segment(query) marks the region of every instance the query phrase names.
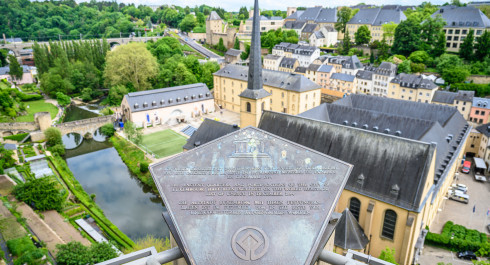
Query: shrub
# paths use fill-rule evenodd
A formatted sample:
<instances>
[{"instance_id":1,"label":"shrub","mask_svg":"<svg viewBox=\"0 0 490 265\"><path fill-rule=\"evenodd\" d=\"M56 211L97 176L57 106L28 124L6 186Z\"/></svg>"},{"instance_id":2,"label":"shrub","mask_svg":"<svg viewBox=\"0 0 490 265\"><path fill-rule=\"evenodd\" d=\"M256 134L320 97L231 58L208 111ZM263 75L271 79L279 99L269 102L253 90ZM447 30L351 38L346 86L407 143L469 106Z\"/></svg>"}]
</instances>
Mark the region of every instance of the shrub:
<instances>
[{"instance_id":1,"label":"shrub","mask_svg":"<svg viewBox=\"0 0 490 265\"><path fill-rule=\"evenodd\" d=\"M57 263L61 265L69 265L90 264L94 264L106 261L107 260L112 259L118 256L117 252L112 248L111 244L106 242L102 243L97 243L93 244L89 247L84 246L79 242L73 241L63 245L57 245L56 247L58 250L56 258Z\"/></svg>"},{"instance_id":2,"label":"shrub","mask_svg":"<svg viewBox=\"0 0 490 265\"><path fill-rule=\"evenodd\" d=\"M102 109L101 113L106 116L109 115L110 115L114 114L113 110L109 107L105 107L107 108Z\"/></svg>"},{"instance_id":3,"label":"shrub","mask_svg":"<svg viewBox=\"0 0 490 265\"><path fill-rule=\"evenodd\" d=\"M52 127L50 127L44 131L44 134L48 145L50 146L54 146L58 144L62 144L62 139L61 132L58 128Z\"/></svg>"},{"instance_id":4,"label":"shrub","mask_svg":"<svg viewBox=\"0 0 490 265\"><path fill-rule=\"evenodd\" d=\"M395 256L395 250L387 247L386 249L381 251L381 253L379 257L379 259L398 265L398 263L396 263Z\"/></svg>"},{"instance_id":5,"label":"shrub","mask_svg":"<svg viewBox=\"0 0 490 265\"><path fill-rule=\"evenodd\" d=\"M3 137L4 140L11 140L19 142L23 140L28 134L29 136L29 133L23 133L19 134Z\"/></svg>"},{"instance_id":6,"label":"shrub","mask_svg":"<svg viewBox=\"0 0 490 265\"><path fill-rule=\"evenodd\" d=\"M135 246L129 249L125 249L122 251L126 254L151 247L155 247L155 248L157 252L161 252L170 249L170 243L169 238L164 239L160 238L157 238L152 235L147 235L146 237L138 239L135 243Z\"/></svg>"},{"instance_id":7,"label":"shrub","mask_svg":"<svg viewBox=\"0 0 490 265\"><path fill-rule=\"evenodd\" d=\"M36 248L29 237L25 236L20 238L10 240L6 242L8 248L13 255L19 257L24 253L31 251L36 250Z\"/></svg>"},{"instance_id":8,"label":"shrub","mask_svg":"<svg viewBox=\"0 0 490 265\"><path fill-rule=\"evenodd\" d=\"M451 90L466 90L475 91L475 96L480 97L485 97L489 95L490 95L490 84L483 84L465 83L456 83L451 85Z\"/></svg>"},{"instance_id":9,"label":"shrub","mask_svg":"<svg viewBox=\"0 0 490 265\"><path fill-rule=\"evenodd\" d=\"M109 137L113 136L115 132L115 130L113 124L109 123L104 125L101 127L101 133Z\"/></svg>"},{"instance_id":10,"label":"shrub","mask_svg":"<svg viewBox=\"0 0 490 265\"><path fill-rule=\"evenodd\" d=\"M148 172L148 166L149 166L148 162L141 162L140 165L140 170L143 174L144 173Z\"/></svg>"},{"instance_id":11,"label":"shrub","mask_svg":"<svg viewBox=\"0 0 490 265\"><path fill-rule=\"evenodd\" d=\"M31 206L37 210L43 211L48 210L55 210L60 211L63 205L64 199L62 195L56 187L56 183L52 179L48 177L42 177L44 178L37 179L15 186L13 190L13 194L20 200Z\"/></svg>"},{"instance_id":12,"label":"shrub","mask_svg":"<svg viewBox=\"0 0 490 265\"><path fill-rule=\"evenodd\" d=\"M64 145L60 144L56 144L56 145L49 147L48 150L53 153L57 153L59 155L64 155L65 153L65 149Z\"/></svg>"}]
</instances>

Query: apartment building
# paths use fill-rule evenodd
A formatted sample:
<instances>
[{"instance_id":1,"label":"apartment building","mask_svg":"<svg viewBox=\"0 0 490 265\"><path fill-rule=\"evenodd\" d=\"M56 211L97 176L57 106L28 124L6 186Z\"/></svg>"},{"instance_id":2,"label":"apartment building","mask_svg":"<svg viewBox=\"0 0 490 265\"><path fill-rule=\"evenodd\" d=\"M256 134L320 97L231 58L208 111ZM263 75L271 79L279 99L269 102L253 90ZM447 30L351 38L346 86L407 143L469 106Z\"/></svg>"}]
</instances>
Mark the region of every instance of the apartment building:
<instances>
[{"instance_id":1,"label":"apartment building","mask_svg":"<svg viewBox=\"0 0 490 265\"><path fill-rule=\"evenodd\" d=\"M270 30L276 30L283 27L284 23L284 19L281 17L271 17L269 18L265 16L260 16L260 32L262 33L267 32ZM248 18L245 23L245 28L243 32L245 34L250 35L252 32L252 27L253 17Z\"/></svg>"},{"instance_id":2,"label":"apartment building","mask_svg":"<svg viewBox=\"0 0 490 265\"><path fill-rule=\"evenodd\" d=\"M322 94L327 94L327 91L325 91L329 88L330 82L330 78L333 73L335 73L335 69L333 66L329 65L320 65L320 66L317 70L317 72L316 83L321 86L322 90Z\"/></svg>"},{"instance_id":3,"label":"apartment building","mask_svg":"<svg viewBox=\"0 0 490 265\"><path fill-rule=\"evenodd\" d=\"M445 105L450 106L456 107L456 108L463 116L468 121L473 102L475 91L463 91L461 90L457 92L451 92L447 91L437 90L434 94L432 101L433 104Z\"/></svg>"},{"instance_id":4,"label":"apartment building","mask_svg":"<svg viewBox=\"0 0 490 265\"><path fill-rule=\"evenodd\" d=\"M357 71L362 70L364 67L356 55L352 55L354 56L339 56L329 57L327 60L327 64L335 67L337 73L342 73L351 75L355 76L357 73Z\"/></svg>"},{"instance_id":5,"label":"apartment building","mask_svg":"<svg viewBox=\"0 0 490 265\"><path fill-rule=\"evenodd\" d=\"M391 81L396 75L397 71L397 67L395 64L388 62L383 62L377 67L366 67L366 70L373 71L373 88L371 94L376 96L387 97L388 93L388 86Z\"/></svg>"},{"instance_id":6,"label":"apartment building","mask_svg":"<svg viewBox=\"0 0 490 265\"><path fill-rule=\"evenodd\" d=\"M316 31L311 34L309 38L309 43L311 46L320 47L328 47L332 46L336 44L338 40L337 38L338 32L332 27L327 26L329 27L323 27Z\"/></svg>"},{"instance_id":7,"label":"apartment building","mask_svg":"<svg viewBox=\"0 0 490 265\"><path fill-rule=\"evenodd\" d=\"M298 60L300 66L304 67L308 67L314 60L320 56L320 52L319 48L310 46L282 42L274 46L272 50L272 55L283 56L289 58L294 58Z\"/></svg>"},{"instance_id":8,"label":"apartment building","mask_svg":"<svg viewBox=\"0 0 490 265\"><path fill-rule=\"evenodd\" d=\"M356 76L348 74L342 73L333 73L330 77L330 84L329 88L325 90L326 94L338 97L342 97L345 95L355 94L357 91L356 80Z\"/></svg>"},{"instance_id":9,"label":"apartment building","mask_svg":"<svg viewBox=\"0 0 490 265\"><path fill-rule=\"evenodd\" d=\"M368 70L361 70L357 72L356 76L356 80L357 92L369 95L372 95L373 85L373 72Z\"/></svg>"},{"instance_id":10,"label":"apartment building","mask_svg":"<svg viewBox=\"0 0 490 265\"><path fill-rule=\"evenodd\" d=\"M271 70L275 70L275 71L279 70L279 66L283 57L284 56L272 55L274 54L269 54L264 57L263 64L264 69Z\"/></svg>"},{"instance_id":11,"label":"apartment building","mask_svg":"<svg viewBox=\"0 0 490 265\"><path fill-rule=\"evenodd\" d=\"M390 98L400 99L417 102L427 103L431 103L434 95L438 88L438 86L428 79L424 79L421 75L407 74L401 73L391 80L388 91L387 97Z\"/></svg>"},{"instance_id":12,"label":"apartment building","mask_svg":"<svg viewBox=\"0 0 490 265\"><path fill-rule=\"evenodd\" d=\"M471 110L469 116L469 121L477 125L485 124L489 122L490 122L489 118L490 114L490 99L486 98L474 97L473 100Z\"/></svg>"},{"instance_id":13,"label":"apartment building","mask_svg":"<svg viewBox=\"0 0 490 265\"><path fill-rule=\"evenodd\" d=\"M293 73L295 69L299 66L299 63L297 59L295 58L293 58L283 57L279 65L279 71L290 73Z\"/></svg>"}]
</instances>

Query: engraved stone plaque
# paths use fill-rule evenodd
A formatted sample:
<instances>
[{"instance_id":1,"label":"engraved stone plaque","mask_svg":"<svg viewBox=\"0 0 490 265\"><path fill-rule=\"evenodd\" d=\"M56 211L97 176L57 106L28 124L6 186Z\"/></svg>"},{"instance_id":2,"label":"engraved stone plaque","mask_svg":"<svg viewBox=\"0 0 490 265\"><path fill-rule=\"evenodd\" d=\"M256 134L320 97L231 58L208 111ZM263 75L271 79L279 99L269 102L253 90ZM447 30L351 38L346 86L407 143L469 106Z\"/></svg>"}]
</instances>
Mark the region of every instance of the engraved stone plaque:
<instances>
[{"instance_id":1,"label":"engraved stone plaque","mask_svg":"<svg viewBox=\"0 0 490 265\"><path fill-rule=\"evenodd\" d=\"M151 165L150 170L168 211L168 215L172 222L183 252L189 263L198 265L261 264L296 265L314 263L323 247L322 236L327 226L329 217L333 210L349 176L352 166L346 163L253 127L247 127L167 160Z\"/></svg>"}]
</instances>

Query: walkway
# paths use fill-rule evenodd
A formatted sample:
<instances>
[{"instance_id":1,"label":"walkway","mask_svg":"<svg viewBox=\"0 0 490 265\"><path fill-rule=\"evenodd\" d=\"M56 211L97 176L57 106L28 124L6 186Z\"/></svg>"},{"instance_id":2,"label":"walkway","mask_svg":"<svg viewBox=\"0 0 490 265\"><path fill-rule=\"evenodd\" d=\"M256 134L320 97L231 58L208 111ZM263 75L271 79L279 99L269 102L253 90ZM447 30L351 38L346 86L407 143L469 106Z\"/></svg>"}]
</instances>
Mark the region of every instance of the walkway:
<instances>
[{"instance_id":1,"label":"walkway","mask_svg":"<svg viewBox=\"0 0 490 265\"><path fill-rule=\"evenodd\" d=\"M77 241L81 243L86 246L90 246L91 242L87 239L83 237L79 231L72 226L69 222L65 222L64 218L57 212L53 210L49 211L46 211L42 213L44 216L44 220L54 231L63 241L67 243L73 241Z\"/></svg>"},{"instance_id":2,"label":"walkway","mask_svg":"<svg viewBox=\"0 0 490 265\"><path fill-rule=\"evenodd\" d=\"M179 35L180 39L181 37L181 41L185 43L200 53L207 57L211 59L225 59L221 56L220 56L204 47L196 42L192 39L187 36L183 35L180 32Z\"/></svg>"}]
</instances>

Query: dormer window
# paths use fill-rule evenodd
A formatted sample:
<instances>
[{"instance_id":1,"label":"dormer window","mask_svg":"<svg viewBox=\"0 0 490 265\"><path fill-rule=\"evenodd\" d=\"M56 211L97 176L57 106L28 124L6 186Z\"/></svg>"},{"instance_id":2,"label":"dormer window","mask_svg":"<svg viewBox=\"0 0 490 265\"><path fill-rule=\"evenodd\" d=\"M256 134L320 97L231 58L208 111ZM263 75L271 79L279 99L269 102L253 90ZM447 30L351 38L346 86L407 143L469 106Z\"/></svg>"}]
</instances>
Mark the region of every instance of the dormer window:
<instances>
[{"instance_id":1,"label":"dormer window","mask_svg":"<svg viewBox=\"0 0 490 265\"><path fill-rule=\"evenodd\" d=\"M397 197L399 194L400 189L398 185L397 184L393 184L395 185L392 185L390 192L390 194Z\"/></svg>"}]
</instances>

